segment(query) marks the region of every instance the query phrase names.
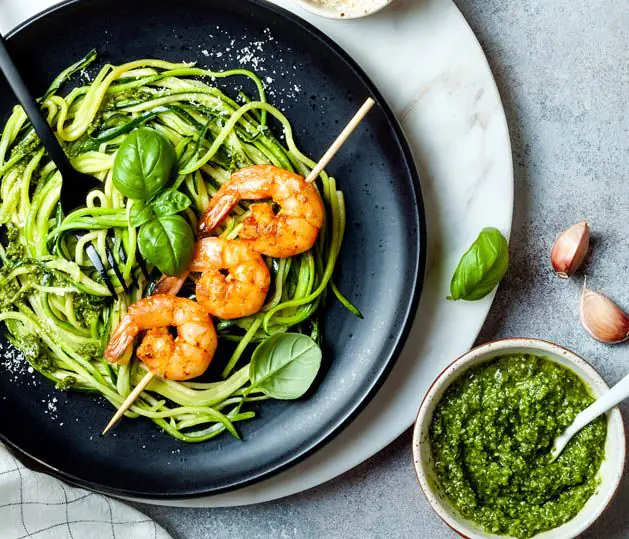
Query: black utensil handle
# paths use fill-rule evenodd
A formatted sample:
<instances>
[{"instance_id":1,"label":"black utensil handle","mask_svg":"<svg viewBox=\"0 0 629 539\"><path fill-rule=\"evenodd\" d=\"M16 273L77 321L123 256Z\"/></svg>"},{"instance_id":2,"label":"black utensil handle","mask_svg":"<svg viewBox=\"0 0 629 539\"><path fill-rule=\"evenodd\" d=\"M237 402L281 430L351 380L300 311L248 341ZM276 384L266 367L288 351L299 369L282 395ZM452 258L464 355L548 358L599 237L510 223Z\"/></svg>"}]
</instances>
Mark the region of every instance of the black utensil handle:
<instances>
[{"instance_id":1,"label":"black utensil handle","mask_svg":"<svg viewBox=\"0 0 629 539\"><path fill-rule=\"evenodd\" d=\"M4 75L18 100L24 109L34 128L49 156L62 174L71 166L65 153L43 114L39 105L27 88L14 63L6 48L6 42L0 34L0 70Z\"/></svg>"}]
</instances>

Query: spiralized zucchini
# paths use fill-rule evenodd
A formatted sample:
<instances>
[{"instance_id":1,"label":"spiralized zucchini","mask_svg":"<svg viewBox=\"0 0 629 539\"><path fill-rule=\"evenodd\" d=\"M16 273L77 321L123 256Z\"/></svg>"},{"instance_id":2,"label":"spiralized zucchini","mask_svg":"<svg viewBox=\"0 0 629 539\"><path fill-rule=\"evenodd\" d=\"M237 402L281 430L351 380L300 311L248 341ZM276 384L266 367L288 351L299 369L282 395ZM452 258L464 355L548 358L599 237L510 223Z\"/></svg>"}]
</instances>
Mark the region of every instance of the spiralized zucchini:
<instances>
[{"instance_id":1,"label":"spiralized zucchini","mask_svg":"<svg viewBox=\"0 0 629 539\"><path fill-rule=\"evenodd\" d=\"M0 247L0 320L6 324L8 336L35 369L62 388L100 393L117 408L146 373L142 364L133 357L119 366L107 363L101 354L112 332L131 302L149 294L151 285L140 270L136 256L137 231L127 222L132 202L121 195L112 184L113 157L122 140L134 128L145 125L163 133L175 146L177 176L173 186L188 196L194 203L184 214L193 227L210 199L235 169L265 162L306 175L315 163L296 148L289 120L275 107L266 102L263 84L253 72L242 69L214 72L190 65L145 58L119 66L105 65L89 84L76 87L62 96L59 91L72 76L96 60L94 51L56 77L41 101L50 124L66 148L76 169L99 179L103 187L90 193L83 208L64 215L59 203L62 178L45 153L21 107L15 107L0 137L0 224L6 225L8 245ZM206 441L226 430L238 437L233 424L256 415L243 404L268 397L249 388L249 364L253 344L281 331L303 332L320 341L319 318L322 304L329 290L355 314L361 314L342 296L331 280L345 230L345 204L334 179L322 173L316 183L326 206L326 221L313 250L289 259L267 259L273 282L264 308L256 315L234 320L216 320L220 346L234 349L219 379L209 382L176 382L154 378L126 416L149 418L171 435L186 442ZM121 282L109 271L119 297L114 301L84 251L88 242L95 245L103 261L108 241L131 293L125 295ZM258 94L254 102L243 95L239 104L212 84L230 77L247 77L256 85ZM239 205L221 231L225 237L236 238L247 206ZM282 126L285 145L275 138L266 124L271 116Z\"/></svg>"}]
</instances>

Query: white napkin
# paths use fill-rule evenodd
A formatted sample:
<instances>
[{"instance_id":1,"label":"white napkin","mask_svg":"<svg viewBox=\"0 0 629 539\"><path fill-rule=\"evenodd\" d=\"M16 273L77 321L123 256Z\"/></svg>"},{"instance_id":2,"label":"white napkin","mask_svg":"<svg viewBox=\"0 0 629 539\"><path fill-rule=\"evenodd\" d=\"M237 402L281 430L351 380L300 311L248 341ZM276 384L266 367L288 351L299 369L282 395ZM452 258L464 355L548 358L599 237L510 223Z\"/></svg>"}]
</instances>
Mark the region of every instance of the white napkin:
<instances>
[{"instance_id":1,"label":"white napkin","mask_svg":"<svg viewBox=\"0 0 629 539\"><path fill-rule=\"evenodd\" d=\"M47 475L29 470L18 461L0 443L0 539L24 539L32 537L38 539L119 539L123 538L144 539L171 539L169 535L151 519L134 509L118 501L96 493L71 487L56 479Z\"/></svg>"}]
</instances>

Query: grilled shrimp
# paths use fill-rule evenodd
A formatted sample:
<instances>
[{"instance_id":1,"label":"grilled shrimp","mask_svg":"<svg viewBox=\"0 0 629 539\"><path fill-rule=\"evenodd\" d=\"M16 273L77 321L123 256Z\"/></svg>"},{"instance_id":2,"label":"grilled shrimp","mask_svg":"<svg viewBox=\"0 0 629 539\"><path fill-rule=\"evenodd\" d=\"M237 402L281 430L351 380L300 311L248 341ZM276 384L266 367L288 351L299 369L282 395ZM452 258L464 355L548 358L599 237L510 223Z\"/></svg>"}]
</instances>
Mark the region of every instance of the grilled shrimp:
<instances>
[{"instance_id":1,"label":"grilled shrimp","mask_svg":"<svg viewBox=\"0 0 629 539\"><path fill-rule=\"evenodd\" d=\"M217 336L212 320L203 307L191 300L174 296L156 295L136 301L130 306L127 313L120 322L109 342L104 354L108 361L115 362L133 342L141 331L148 330L136 352L137 356L152 373L164 378L174 380L186 380L203 374L209 365L217 348ZM177 337L173 338L168 327L177 327Z\"/></svg>"},{"instance_id":2,"label":"grilled shrimp","mask_svg":"<svg viewBox=\"0 0 629 539\"><path fill-rule=\"evenodd\" d=\"M272 165L256 165L238 170L219 190L211 200L208 208L201 217L199 231L201 235L207 235L222 222L237 203L242 200L259 200L270 199L281 207L277 215L270 203L258 203L250 205L250 213L243 219L239 239L257 252L276 258L290 257L308 250L313 246L324 221L324 209L322 201L315 187L305 181L304 177Z\"/></svg>"},{"instance_id":3,"label":"grilled shrimp","mask_svg":"<svg viewBox=\"0 0 629 539\"><path fill-rule=\"evenodd\" d=\"M190 272L203 272L196 285L196 296L198 303L211 314L226 319L234 319L254 314L262 308L270 285L270 273L261 255L253 251L242 242L215 237L200 239L196 245L194 254L189 268Z\"/></svg>"},{"instance_id":4,"label":"grilled shrimp","mask_svg":"<svg viewBox=\"0 0 629 539\"><path fill-rule=\"evenodd\" d=\"M217 237L207 237L198 241L188 270L178 276L165 277L158 282L156 292L163 294L177 294L190 272L201 272L201 276L196 285L196 298L200 305L212 315L225 319L234 319L254 314L262 308L270 285L270 273L261 255L248 247L243 242L236 240L229 240Z\"/></svg>"}]
</instances>

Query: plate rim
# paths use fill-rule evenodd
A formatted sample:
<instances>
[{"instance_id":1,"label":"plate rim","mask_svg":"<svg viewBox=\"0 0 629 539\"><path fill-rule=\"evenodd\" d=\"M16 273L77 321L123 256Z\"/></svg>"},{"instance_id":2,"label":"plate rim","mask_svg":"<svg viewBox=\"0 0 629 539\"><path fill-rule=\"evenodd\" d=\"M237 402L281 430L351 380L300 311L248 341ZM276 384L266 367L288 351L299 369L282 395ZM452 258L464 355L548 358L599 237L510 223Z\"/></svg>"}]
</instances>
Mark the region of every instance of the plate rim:
<instances>
[{"instance_id":1,"label":"plate rim","mask_svg":"<svg viewBox=\"0 0 629 539\"><path fill-rule=\"evenodd\" d=\"M392 109L376 85L353 57L331 38L311 23L285 8L274 3L261 0L234 0L246 4L251 4L291 23L297 25L342 60L366 88L380 108L394 134L394 139L403 156L412 187L414 216L417 223L417 255L413 260L414 270L411 297L400 317L403 321L395 343L388 351L386 360L367 389L356 399L357 403L326 427L316 440L295 452L281 463L251 475L248 479L236 481L224 486L213 488L190 489L181 493L160 493L107 486L83 479L69 472L59 469L22 449L0 432L0 439L24 465L62 480L79 487L102 493L134 499L176 500L197 498L224 493L252 485L288 469L316 452L341 433L366 407L381 387L392 370L404 347L414 323L425 280L427 253L427 225L419 172L408 141L401 125ZM53 14L83 3L88 4L90 0L64 0L31 16L9 31L4 37L8 42L22 31Z\"/></svg>"}]
</instances>

